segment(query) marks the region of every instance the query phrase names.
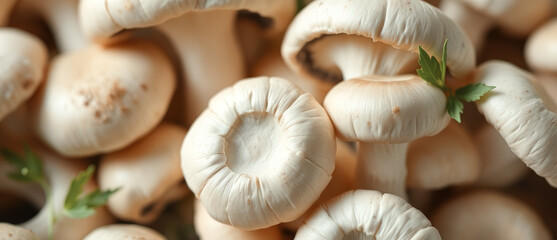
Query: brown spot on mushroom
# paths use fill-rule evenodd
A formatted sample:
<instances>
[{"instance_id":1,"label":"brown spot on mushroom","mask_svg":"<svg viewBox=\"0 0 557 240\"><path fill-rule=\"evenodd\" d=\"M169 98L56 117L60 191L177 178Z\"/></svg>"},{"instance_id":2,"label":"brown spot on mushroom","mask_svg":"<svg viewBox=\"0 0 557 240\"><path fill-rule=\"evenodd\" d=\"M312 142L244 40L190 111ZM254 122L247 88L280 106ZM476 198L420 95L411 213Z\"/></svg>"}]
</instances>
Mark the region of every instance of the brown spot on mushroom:
<instances>
[{"instance_id":1,"label":"brown spot on mushroom","mask_svg":"<svg viewBox=\"0 0 557 240\"><path fill-rule=\"evenodd\" d=\"M400 112L400 107L399 106L395 106L392 110L392 113L395 114L399 114Z\"/></svg>"},{"instance_id":2,"label":"brown spot on mushroom","mask_svg":"<svg viewBox=\"0 0 557 240\"><path fill-rule=\"evenodd\" d=\"M94 114L95 118L99 119L101 116L101 112L97 110L94 112Z\"/></svg>"},{"instance_id":3,"label":"brown spot on mushroom","mask_svg":"<svg viewBox=\"0 0 557 240\"><path fill-rule=\"evenodd\" d=\"M369 121L365 124L367 124L367 126L371 126L371 123Z\"/></svg>"},{"instance_id":4,"label":"brown spot on mushroom","mask_svg":"<svg viewBox=\"0 0 557 240\"><path fill-rule=\"evenodd\" d=\"M28 90L33 84L33 81L30 79L26 79L28 80L24 80L21 86L24 90Z\"/></svg>"},{"instance_id":5,"label":"brown spot on mushroom","mask_svg":"<svg viewBox=\"0 0 557 240\"><path fill-rule=\"evenodd\" d=\"M247 199L247 205L251 205L251 199Z\"/></svg>"},{"instance_id":6,"label":"brown spot on mushroom","mask_svg":"<svg viewBox=\"0 0 557 240\"><path fill-rule=\"evenodd\" d=\"M148 86L144 83L143 83L139 86L141 86L142 90L147 91L148 90Z\"/></svg>"},{"instance_id":7,"label":"brown spot on mushroom","mask_svg":"<svg viewBox=\"0 0 557 240\"><path fill-rule=\"evenodd\" d=\"M11 237L14 235L12 233L8 233L8 236Z\"/></svg>"}]
</instances>

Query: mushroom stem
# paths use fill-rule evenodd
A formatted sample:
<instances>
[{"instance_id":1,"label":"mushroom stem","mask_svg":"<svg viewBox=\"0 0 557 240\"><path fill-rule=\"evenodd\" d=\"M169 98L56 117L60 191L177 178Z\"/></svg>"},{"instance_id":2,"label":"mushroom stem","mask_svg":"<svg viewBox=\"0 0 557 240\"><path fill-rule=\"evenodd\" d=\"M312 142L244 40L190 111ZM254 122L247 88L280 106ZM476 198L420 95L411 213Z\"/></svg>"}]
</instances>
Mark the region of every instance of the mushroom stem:
<instances>
[{"instance_id":1,"label":"mushroom stem","mask_svg":"<svg viewBox=\"0 0 557 240\"><path fill-rule=\"evenodd\" d=\"M385 193L390 193L398 196L407 200L406 187L406 177L407 173L406 164L406 155L408 147L408 143L398 143L394 144L386 143L370 143L360 142L358 153L358 162L356 176L356 184L358 188L376 190Z\"/></svg>"},{"instance_id":2,"label":"mushroom stem","mask_svg":"<svg viewBox=\"0 0 557 240\"><path fill-rule=\"evenodd\" d=\"M233 26L237 13L233 10L217 10L204 12L190 12L158 26L170 39L173 43L181 60L184 85L183 93L177 93L182 95L185 104L184 111L186 124L189 126L206 107L210 98L220 90L231 85L245 76L245 68L242 53Z\"/></svg>"},{"instance_id":3,"label":"mushroom stem","mask_svg":"<svg viewBox=\"0 0 557 240\"><path fill-rule=\"evenodd\" d=\"M448 0L446 1L442 1L440 5L440 9L452 20L460 26L464 30L466 34L470 39L477 52L482 48L484 40L490 28L494 26L492 20L485 15L478 12L472 9L459 1Z\"/></svg>"}]
</instances>

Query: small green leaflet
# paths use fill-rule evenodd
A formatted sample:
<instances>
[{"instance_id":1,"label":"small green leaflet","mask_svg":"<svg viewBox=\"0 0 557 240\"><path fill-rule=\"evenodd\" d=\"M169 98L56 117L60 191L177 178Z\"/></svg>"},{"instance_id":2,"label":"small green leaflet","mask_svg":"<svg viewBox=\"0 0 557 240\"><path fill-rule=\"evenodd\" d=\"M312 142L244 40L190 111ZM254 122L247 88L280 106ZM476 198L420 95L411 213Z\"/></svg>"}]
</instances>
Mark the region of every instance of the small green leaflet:
<instances>
[{"instance_id":1,"label":"small green leaflet","mask_svg":"<svg viewBox=\"0 0 557 240\"><path fill-rule=\"evenodd\" d=\"M482 83L478 83L470 84L458 89L453 93L452 89L448 88L445 84L447 51L447 38L443 44L442 60L440 64L434 56L430 57L424 49L419 45L419 63L422 69L417 69L418 75L424 80L430 84L442 90L447 96L446 108L450 117L460 123L462 118L460 116L463 112L464 105L463 105L462 101L473 102L478 100L486 93L495 88L494 86L489 86Z\"/></svg>"},{"instance_id":2,"label":"small green leaflet","mask_svg":"<svg viewBox=\"0 0 557 240\"><path fill-rule=\"evenodd\" d=\"M44 181L43 167L40 158L31 150L29 146L24 146L24 155L20 156L14 152L6 149L0 149L0 153L4 160L16 167L17 171L7 174L11 179L22 182L38 182Z\"/></svg>"},{"instance_id":3,"label":"small green leaflet","mask_svg":"<svg viewBox=\"0 0 557 240\"><path fill-rule=\"evenodd\" d=\"M95 213L95 209L105 204L110 196L114 193L120 189L109 190L105 191L101 191L98 189L84 196L80 197L80 195L83 195L83 189L92 176L95 170L94 165L90 165L86 170L79 173L72 181L64 203L64 214L71 218L85 218L90 216Z\"/></svg>"}]
</instances>

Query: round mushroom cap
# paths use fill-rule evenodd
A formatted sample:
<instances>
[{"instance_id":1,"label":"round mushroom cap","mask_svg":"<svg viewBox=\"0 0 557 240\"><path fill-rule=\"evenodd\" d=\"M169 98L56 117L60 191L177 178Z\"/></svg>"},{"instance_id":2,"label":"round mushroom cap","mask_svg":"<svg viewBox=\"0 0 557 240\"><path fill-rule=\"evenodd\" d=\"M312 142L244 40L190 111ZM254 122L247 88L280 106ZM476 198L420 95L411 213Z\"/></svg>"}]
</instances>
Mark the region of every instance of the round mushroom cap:
<instances>
[{"instance_id":1,"label":"round mushroom cap","mask_svg":"<svg viewBox=\"0 0 557 240\"><path fill-rule=\"evenodd\" d=\"M472 138L466 131L466 130L455 121L451 121L447 127L437 135L418 139L410 143L407 156L407 162L408 174L406 177L406 182L407 186L413 188L438 189L453 185L470 183L474 181L478 178L480 171L480 157L479 152Z\"/></svg>"},{"instance_id":2,"label":"round mushroom cap","mask_svg":"<svg viewBox=\"0 0 557 240\"><path fill-rule=\"evenodd\" d=\"M444 204L434 212L432 219L433 224L439 231L443 239L460 240L547 240L552 239L550 232L543 223L540 217L528 206L508 196L492 191L477 191L455 198Z\"/></svg>"},{"instance_id":3,"label":"round mushroom cap","mask_svg":"<svg viewBox=\"0 0 557 240\"><path fill-rule=\"evenodd\" d=\"M184 183L183 175L180 169L180 148L187 131L181 127L167 123L163 123L146 136L126 148L103 156L99 165L98 178L101 189L114 189L119 188L118 192L114 193L108 200L107 206L114 215L121 219L142 223L146 223L154 221L169 201L175 200L186 195L188 190Z\"/></svg>"},{"instance_id":4,"label":"round mushroom cap","mask_svg":"<svg viewBox=\"0 0 557 240\"><path fill-rule=\"evenodd\" d=\"M369 190L353 190L344 193L328 201L322 205L317 210L298 231L295 238L296 240L321 239L325 240L360 239L375 239L379 240L396 239L411 239L413 240L424 239L432 240L441 238L438 231L432 226L430 222L423 213L413 207L401 198L391 194L383 194L377 191Z\"/></svg>"},{"instance_id":5,"label":"round mushroom cap","mask_svg":"<svg viewBox=\"0 0 557 240\"><path fill-rule=\"evenodd\" d=\"M437 59L441 59L444 40L448 39L447 65L453 75L458 78L464 77L475 68L475 51L472 44L462 29L438 9L420 0L339 0L335 1L319 0L309 4L296 16L286 32L281 51L287 65L295 72L303 76L314 76L318 78L329 75L334 66L324 69L316 68L321 60L314 56L316 51L326 51L321 48L312 50L311 46L334 35L344 34L349 37L356 36L367 38L367 45L379 42L400 50L416 53L416 62L417 62L418 45ZM375 64L372 60L360 64ZM390 59L388 55L380 57ZM383 61L374 57L374 61ZM349 55L357 57L358 53Z\"/></svg>"},{"instance_id":6,"label":"round mushroom cap","mask_svg":"<svg viewBox=\"0 0 557 240\"><path fill-rule=\"evenodd\" d=\"M66 156L86 156L118 150L127 146L153 129L162 119L168 107L176 84L174 72L169 59L157 45L146 41L131 41L106 47L93 45L83 50L69 53L56 58L52 64L45 85L32 101L30 110L34 127L40 138L59 153Z\"/></svg>"},{"instance_id":7,"label":"round mushroom cap","mask_svg":"<svg viewBox=\"0 0 557 240\"><path fill-rule=\"evenodd\" d=\"M324 105L335 127L335 131L340 138L349 141L398 143L410 142L415 139L436 134L446 127L450 120L445 107L446 101L444 93L439 89L431 85L416 75L402 75L398 76L368 76L341 82L331 89L325 98Z\"/></svg>"},{"instance_id":8,"label":"round mushroom cap","mask_svg":"<svg viewBox=\"0 0 557 240\"><path fill-rule=\"evenodd\" d=\"M0 57L2 64L0 64L0 121L6 116L13 111L32 95L42 81L45 68L47 61L47 50L45 45L36 37L23 31L12 28L0 28Z\"/></svg>"},{"instance_id":9,"label":"round mushroom cap","mask_svg":"<svg viewBox=\"0 0 557 240\"><path fill-rule=\"evenodd\" d=\"M241 229L221 223L213 219L207 212L199 200L194 201L194 221L195 231L198 235L200 239L207 240L221 240L225 239L230 240L259 240L263 239L268 240L281 240L282 238L281 231L278 225L272 226L268 228L261 229L250 231Z\"/></svg>"},{"instance_id":10,"label":"round mushroom cap","mask_svg":"<svg viewBox=\"0 0 557 240\"><path fill-rule=\"evenodd\" d=\"M249 230L264 228L283 222L292 221L301 215L313 204L330 181L334 166L335 141L333 127L325 111L309 93L303 93L287 80L274 77L257 77L243 80L230 87L223 90L211 99L209 106L196 120L187 134L181 150L182 169L188 185L194 194L199 198L210 215L219 222Z\"/></svg>"},{"instance_id":11,"label":"round mushroom cap","mask_svg":"<svg viewBox=\"0 0 557 240\"><path fill-rule=\"evenodd\" d=\"M12 240L39 240L39 238L33 231L21 227L6 223L0 223L0 239Z\"/></svg>"},{"instance_id":12,"label":"round mushroom cap","mask_svg":"<svg viewBox=\"0 0 557 240\"><path fill-rule=\"evenodd\" d=\"M134 239L157 240L167 240L164 236L154 230L141 225L125 224L112 224L114 225L109 225L98 228L87 235L83 240L95 240L118 239Z\"/></svg>"},{"instance_id":13,"label":"round mushroom cap","mask_svg":"<svg viewBox=\"0 0 557 240\"><path fill-rule=\"evenodd\" d=\"M557 187L557 145L557 117L555 113L557 109L552 101L532 75L508 63L500 61L490 61L481 65L478 69L475 76L477 82L496 87L477 102L478 109L485 117L488 123L498 130L507 143L511 150L515 154L540 176L544 177L553 187Z\"/></svg>"},{"instance_id":14,"label":"round mushroom cap","mask_svg":"<svg viewBox=\"0 0 557 240\"><path fill-rule=\"evenodd\" d=\"M526 43L525 56L528 66L538 73L546 73L554 75L557 75L557 19L553 19L539 28L531 35L529 37Z\"/></svg>"},{"instance_id":15,"label":"round mushroom cap","mask_svg":"<svg viewBox=\"0 0 557 240\"><path fill-rule=\"evenodd\" d=\"M79 13L81 26L85 35L94 40L103 40L124 29L148 27L157 25L170 19L175 18L187 12L196 11L204 11L224 9L227 10L246 10L258 13L262 16L273 16L272 31L280 31L287 26L294 12L294 1L256 0L243 0L211 1L189 0L167 1L163 4L158 0L132 0L128 1L102 0L81 0L79 6Z\"/></svg>"}]
</instances>

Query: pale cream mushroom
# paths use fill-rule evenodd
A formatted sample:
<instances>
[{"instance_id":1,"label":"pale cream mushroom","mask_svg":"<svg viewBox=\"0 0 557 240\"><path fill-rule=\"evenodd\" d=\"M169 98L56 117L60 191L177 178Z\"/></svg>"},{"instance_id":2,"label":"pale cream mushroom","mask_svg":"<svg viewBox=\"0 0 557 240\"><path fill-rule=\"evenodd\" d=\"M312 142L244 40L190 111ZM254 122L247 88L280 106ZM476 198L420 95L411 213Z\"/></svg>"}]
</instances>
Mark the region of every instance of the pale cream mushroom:
<instances>
[{"instance_id":1,"label":"pale cream mushroom","mask_svg":"<svg viewBox=\"0 0 557 240\"><path fill-rule=\"evenodd\" d=\"M481 169L477 184L484 186L497 187L503 187L508 186L516 182L526 175L529 171L528 167L513 153L503 138L493 126L489 125L485 125L479 129L474 135L475 142L479 149L481 161Z\"/></svg>"},{"instance_id":2,"label":"pale cream mushroom","mask_svg":"<svg viewBox=\"0 0 557 240\"><path fill-rule=\"evenodd\" d=\"M317 199L330 180L334 167L335 144L333 127L325 111L309 93L303 93L287 80L273 77L259 77L240 81L233 86L225 89L211 99L209 106L194 123L186 135L181 151L182 169L188 185L194 194L199 198L210 215L219 222L248 230L261 229L283 222L291 221L302 215Z\"/></svg>"},{"instance_id":3,"label":"pale cream mushroom","mask_svg":"<svg viewBox=\"0 0 557 240\"><path fill-rule=\"evenodd\" d=\"M367 0L349 0L327 1L314 1L304 8L294 19L287 31L280 50L287 65L297 74L305 78L314 78L318 81L330 81L334 82L369 75L395 75L415 72L418 67L418 45L423 48L430 54L441 60L443 42L448 38L448 47L447 64L454 77L461 78L468 74L475 66L475 54L472 45L461 28L436 8L422 1L416 0L379 0L371 2Z\"/></svg>"},{"instance_id":4,"label":"pale cream mushroom","mask_svg":"<svg viewBox=\"0 0 557 240\"><path fill-rule=\"evenodd\" d=\"M6 25L9 19L12 9L18 0L2 0L4 1L0 1L0 26L2 26Z\"/></svg>"},{"instance_id":5,"label":"pale cream mushroom","mask_svg":"<svg viewBox=\"0 0 557 240\"><path fill-rule=\"evenodd\" d=\"M114 224L101 227L96 229L87 235L83 240L103 240L114 239L147 240L167 240L164 236L157 232L147 227L138 225L126 224Z\"/></svg>"},{"instance_id":6,"label":"pale cream mushroom","mask_svg":"<svg viewBox=\"0 0 557 240\"><path fill-rule=\"evenodd\" d=\"M196 200L194 204L194 222L197 235L204 240L221 240L225 239L230 240L259 240L263 239L268 240L282 240L281 230L278 225L272 226L267 228L250 231L241 229L221 223L213 219L207 212L199 200Z\"/></svg>"},{"instance_id":7,"label":"pale cream mushroom","mask_svg":"<svg viewBox=\"0 0 557 240\"><path fill-rule=\"evenodd\" d=\"M451 121L447 127L438 134L430 137L425 137L414 141L409 144L407 162L408 174L406 180L406 185L411 188L417 188L434 190L453 185L460 185L472 183L479 177L480 171L480 153L472 138L464 128L454 121Z\"/></svg>"},{"instance_id":8,"label":"pale cream mushroom","mask_svg":"<svg viewBox=\"0 0 557 240\"><path fill-rule=\"evenodd\" d=\"M44 86L32 100L30 110L34 127L39 137L63 156L86 156L120 150L146 134L158 124L166 112L175 86L175 76L169 59L157 45L146 41L131 40L107 47L92 45L85 49L61 55L54 59Z\"/></svg>"},{"instance_id":9,"label":"pale cream mushroom","mask_svg":"<svg viewBox=\"0 0 557 240\"><path fill-rule=\"evenodd\" d=\"M21 227L6 223L0 223L0 239L5 240L39 240L39 238L33 231Z\"/></svg>"},{"instance_id":10,"label":"pale cream mushroom","mask_svg":"<svg viewBox=\"0 0 557 240\"><path fill-rule=\"evenodd\" d=\"M441 239L437 230L431 224L424 214L399 197L389 194L383 194L379 192L371 190L353 190L342 194L328 201L319 208L306 222L298 231L295 238L297 240L312 240L316 239L329 240L356 239L366 239L389 240L393 239L428 240Z\"/></svg>"},{"instance_id":11,"label":"pale cream mushroom","mask_svg":"<svg viewBox=\"0 0 557 240\"><path fill-rule=\"evenodd\" d=\"M399 76L367 76L343 81L330 90L325 99L324 105L335 127L335 131L340 138L349 141L358 141L358 163L356 179L358 188L372 189L406 198L406 155L409 142L422 137L434 135L438 133L446 127L450 120L445 107L445 96L441 90L428 84L422 79L416 75L401 75Z\"/></svg>"},{"instance_id":12,"label":"pale cream mushroom","mask_svg":"<svg viewBox=\"0 0 557 240\"><path fill-rule=\"evenodd\" d=\"M528 66L536 72L535 73L553 76L557 76L557 18L547 22L528 37L525 49L525 56Z\"/></svg>"},{"instance_id":13,"label":"pale cream mushroom","mask_svg":"<svg viewBox=\"0 0 557 240\"><path fill-rule=\"evenodd\" d=\"M47 61L47 50L43 43L37 38L25 32L11 28L0 28L0 57L2 63L0 66L0 121L10 113L12 112L32 95L42 81Z\"/></svg>"},{"instance_id":14,"label":"pale cream mushroom","mask_svg":"<svg viewBox=\"0 0 557 240\"><path fill-rule=\"evenodd\" d=\"M90 43L82 32L79 26L78 11L78 4L79 0L18 0L13 14L20 15L25 15L25 17L38 17L44 20L51 32L59 52L66 52L75 51L86 47Z\"/></svg>"},{"instance_id":15,"label":"pale cream mushroom","mask_svg":"<svg viewBox=\"0 0 557 240\"><path fill-rule=\"evenodd\" d=\"M141 1L137 0L129 1L85 0L80 3L80 15L82 27L86 35L95 40L101 41L124 29L137 28L157 25L160 30L165 33L174 44L182 64L182 74L184 78L183 100L185 105L184 112L186 125L190 125L201 112L205 109L210 98L220 90L245 77L245 65L234 26L239 10L245 10L261 16L260 20L267 21L266 35L273 36L284 30L295 12L295 1L256 0L242 1L238 0L194 1L179 0L160 4L158 0Z\"/></svg>"},{"instance_id":16,"label":"pale cream mushroom","mask_svg":"<svg viewBox=\"0 0 557 240\"><path fill-rule=\"evenodd\" d=\"M481 65L478 69L475 76L477 82L497 87L477 103L479 111L484 115L486 119L501 135L505 140L513 153L515 154L540 176L544 177L552 187L557 187L557 158L555 149L557 148L557 118L555 105L534 77L530 74L508 63L500 61L490 61Z\"/></svg>"},{"instance_id":17,"label":"pale cream mushroom","mask_svg":"<svg viewBox=\"0 0 557 240\"><path fill-rule=\"evenodd\" d=\"M124 149L104 155L99 164L98 178L101 189L120 189L109 198L107 205L111 212L120 219L141 223L149 223L156 219L160 213L168 203L175 201L185 196L189 191L185 185L184 178L180 169L180 149L184 138L186 134L186 130L178 126L166 123L162 123L146 136Z\"/></svg>"},{"instance_id":18,"label":"pale cream mushroom","mask_svg":"<svg viewBox=\"0 0 557 240\"><path fill-rule=\"evenodd\" d=\"M520 0L442 0L439 8L450 18L463 28L478 52L482 49L484 39L490 29L496 26L501 28L507 33L512 36L519 37L526 37L535 29L550 17L552 13L552 0L532 0L528 1Z\"/></svg>"},{"instance_id":19,"label":"pale cream mushroom","mask_svg":"<svg viewBox=\"0 0 557 240\"><path fill-rule=\"evenodd\" d=\"M509 196L493 191L477 191L454 198L445 203L433 214L432 221L433 225L438 229L443 239L452 240L547 240L552 239L550 232L544 224L538 214L527 205Z\"/></svg>"}]
</instances>

